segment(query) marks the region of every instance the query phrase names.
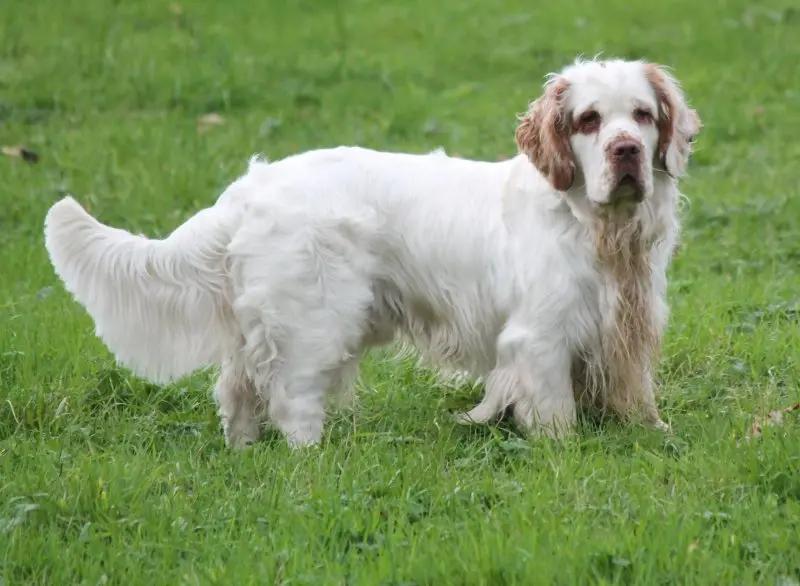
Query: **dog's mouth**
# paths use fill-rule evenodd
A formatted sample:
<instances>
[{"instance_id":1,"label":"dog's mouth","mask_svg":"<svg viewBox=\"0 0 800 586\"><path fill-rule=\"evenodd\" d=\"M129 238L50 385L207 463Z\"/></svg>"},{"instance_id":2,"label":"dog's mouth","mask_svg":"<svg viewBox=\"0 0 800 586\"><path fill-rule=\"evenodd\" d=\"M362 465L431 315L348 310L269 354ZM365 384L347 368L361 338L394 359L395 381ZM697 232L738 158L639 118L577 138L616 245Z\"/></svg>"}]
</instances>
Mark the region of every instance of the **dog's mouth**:
<instances>
[{"instance_id":1,"label":"dog's mouth","mask_svg":"<svg viewBox=\"0 0 800 586\"><path fill-rule=\"evenodd\" d=\"M611 202L625 201L637 203L643 202L644 197L644 189L637 177L630 173L623 173L617 180L616 185L612 191Z\"/></svg>"}]
</instances>

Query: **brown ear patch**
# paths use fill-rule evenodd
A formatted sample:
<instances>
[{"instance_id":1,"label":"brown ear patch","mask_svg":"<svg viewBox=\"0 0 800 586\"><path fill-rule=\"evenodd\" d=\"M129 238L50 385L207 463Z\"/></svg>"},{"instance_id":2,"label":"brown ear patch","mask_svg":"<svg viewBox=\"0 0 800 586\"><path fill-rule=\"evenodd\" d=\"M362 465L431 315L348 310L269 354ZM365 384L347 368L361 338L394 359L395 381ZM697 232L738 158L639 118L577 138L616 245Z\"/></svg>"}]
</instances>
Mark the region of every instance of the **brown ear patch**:
<instances>
[{"instance_id":1,"label":"brown ear patch","mask_svg":"<svg viewBox=\"0 0 800 586\"><path fill-rule=\"evenodd\" d=\"M658 104L658 118L657 125L659 132L659 138L657 152L659 162L670 176L676 177L683 174L692 150L692 144L702 125L697 112L687 106L682 93L676 81L655 64L649 63L645 65L645 74L655 93Z\"/></svg>"},{"instance_id":2,"label":"brown ear patch","mask_svg":"<svg viewBox=\"0 0 800 586\"><path fill-rule=\"evenodd\" d=\"M566 95L570 85L565 79L559 78L548 84L544 94L532 104L516 129L515 137L520 150L528 156L532 163L549 181L556 190L565 191L571 186L574 178L574 167L572 151L569 141L571 130L571 125L566 112Z\"/></svg>"},{"instance_id":3,"label":"brown ear patch","mask_svg":"<svg viewBox=\"0 0 800 586\"><path fill-rule=\"evenodd\" d=\"M658 107L657 126L659 132L658 151L658 158L662 165L666 167L666 161L667 151L674 134L674 114L675 107L673 103L663 75L658 66L649 63L645 65L645 70L647 78L654 90L656 95Z\"/></svg>"}]
</instances>

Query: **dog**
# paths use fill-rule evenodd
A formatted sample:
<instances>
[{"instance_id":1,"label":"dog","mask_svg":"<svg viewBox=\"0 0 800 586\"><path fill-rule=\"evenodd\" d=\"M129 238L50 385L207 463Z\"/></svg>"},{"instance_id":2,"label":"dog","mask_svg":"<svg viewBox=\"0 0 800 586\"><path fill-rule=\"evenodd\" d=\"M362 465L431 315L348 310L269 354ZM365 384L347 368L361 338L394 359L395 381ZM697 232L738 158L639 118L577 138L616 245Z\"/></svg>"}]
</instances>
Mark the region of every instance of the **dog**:
<instances>
[{"instance_id":1,"label":"dog","mask_svg":"<svg viewBox=\"0 0 800 586\"><path fill-rule=\"evenodd\" d=\"M644 61L580 59L547 78L542 94L520 118L515 134L520 153L499 163L469 160L435 152L426 154L388 153L354 146L312 150L271 163L255 156L246 171L223 192L214 205L197 213L162 241L103 225L69 196L52 205L45 220L45 239L51 262L65 287L93 318L97 334L124 365L151 382L167 383L206 366L221 367L214 391L227 445L239 449L258 440L263 412L293 447L318 444L323 435L327 398L349 397L365 350L401 339L413 346L427 363L485 379L484 397L472 410L454 415L460 423L487 423L509 409L519 427L549 437L574 432L579 407L599 408L629 420L667 429L656 406L654 374L668 317L667 269L679 235L680 178L684 173L701 123L675 78L661 66Z\"/></svg>"}]
</instances>

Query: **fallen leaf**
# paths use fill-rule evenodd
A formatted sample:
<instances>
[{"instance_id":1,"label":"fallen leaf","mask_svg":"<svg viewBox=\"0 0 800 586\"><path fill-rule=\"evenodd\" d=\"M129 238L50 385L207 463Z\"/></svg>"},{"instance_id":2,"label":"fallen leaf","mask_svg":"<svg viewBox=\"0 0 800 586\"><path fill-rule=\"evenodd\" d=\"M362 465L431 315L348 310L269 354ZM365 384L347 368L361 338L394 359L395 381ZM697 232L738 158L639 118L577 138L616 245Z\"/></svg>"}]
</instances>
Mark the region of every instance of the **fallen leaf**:
<instances>
[{"instance_id":1,"label":"fallen leaf","mask_svg":"<svg viewBox=\"0 0 800 586\"><path fill-rule=\"evenodd\" d=\"M2 146L2 154L6 156L22 158L26 162L34 164L38 162L40 157L37 153L23 146L17 146L13 147L7 146Z\"/></svg>"},{"instance_id":2,"label":"fallen leaf","mask_svg":"<svg viewBox=\"0 0 800 586\"><path fill-rule=\"evenodd\" d=\"M215 113L210 113L202 116L198 119L198 123L202 124L206 124L213 125L221 124L225 121L219 114Z\"/></svg>"},{"instance_id":3,"label":"fallen leaf","mask_svg":"<svg viewBox=\"0 0 800 586\"><path fill-rule=\"evenodd\" d=\"M745 440L748 441L752 438L759 437L764 426L768 425L772 426L777 425L781 425L783 422L784 414L795 411L800 411L800 403L796 403L776 411L771 412L763 421L760 418L756 417L752 425L749 433L745 435Z\"/></svg>"},{"instance_id":4,"label":"fallen leaf","mask_svg":"<svg viewBox=\"0 0 800 586\"><path fill-rule=\"evenodd\" d=\"M216 126L224 124L224 118L216 113L209 113L200 117L197 122L198 132L205 132L209 130L212 126Z\"/></svg>"}]
</instances>

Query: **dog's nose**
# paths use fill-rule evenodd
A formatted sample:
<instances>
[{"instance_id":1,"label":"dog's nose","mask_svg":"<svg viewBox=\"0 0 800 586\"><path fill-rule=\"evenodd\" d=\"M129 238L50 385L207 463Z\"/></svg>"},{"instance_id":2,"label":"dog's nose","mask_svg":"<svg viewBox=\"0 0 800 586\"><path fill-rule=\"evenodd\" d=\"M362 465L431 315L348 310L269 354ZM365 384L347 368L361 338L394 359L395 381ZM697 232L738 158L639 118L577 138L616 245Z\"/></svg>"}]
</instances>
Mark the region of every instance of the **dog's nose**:
<instances>
[{"instance_id":1,"label":"dog's nose","mask_svg":"<svg viewBox=\"0 0 800 586\"><path fill-rule=\"evenodd\" d=\"M630 140L624 140L614 145L612 152L615 158L624 159L632 159L638 156L640 152L640 146L637 142Z\"/></svg>"}]
</instances>

